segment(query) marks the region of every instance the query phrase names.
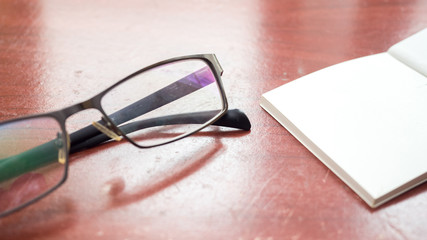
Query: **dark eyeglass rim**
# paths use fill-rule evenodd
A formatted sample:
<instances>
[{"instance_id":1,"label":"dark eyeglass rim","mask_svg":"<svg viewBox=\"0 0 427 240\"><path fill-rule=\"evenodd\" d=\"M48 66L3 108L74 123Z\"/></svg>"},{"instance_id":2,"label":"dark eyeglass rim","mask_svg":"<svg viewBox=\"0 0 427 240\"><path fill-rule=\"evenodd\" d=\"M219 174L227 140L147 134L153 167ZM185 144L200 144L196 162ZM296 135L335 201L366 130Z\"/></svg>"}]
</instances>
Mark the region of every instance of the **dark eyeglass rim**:
<instances>
[{"instance_id":1,"label":"dark eyeglass rim","mask_svg":"<svg viewBox=\"0 0 427 240\"><path fill-rule=\"evenodd\" d=\"M72 141L70 139L65 125L66 119L74 114L87 109L96 109L100 111L105 119L110 124L115 125L103 109L101 105L101 100L104 95L125 81L153 68L166 64L184 60L202 60L208 65L214 75L216 81L221 95L222 104L223 108L218 115L195 130L187 134L182 135L169 141L160 144L149 146L152 147L163 145L179 140L197 132L206 127L212 124L223 126L227 126L236 127L245 130L250 130L250 123L246 116L240 111L233 110L233 116L225 115L228 109L228 105L221 77L223 70L214 54L195 54L197 55L192 55L177 57L158 62L141 69L129 75L93 97L83 102L72 105L63 109L51 112L26 116L1 122L0 125L12 123L16 121L28 120L28 119L45 117L54 119L58 122L62 132L62 138L63 142L68 143L63 146L67 154L66 155L64 166L64 173L62 179L54 186L45 192L23 204L12 209L0 213L0 218L4 217L22 209L36 202L50 194L62 185L66 180L68 175L70 148ZM148 148L137 144L119 129L117 129L124 138L138 148ZM234 116L237 116L237 121L235 121ZM225 119L221 119L224 115Z\"/></svg>"}]
</instances>

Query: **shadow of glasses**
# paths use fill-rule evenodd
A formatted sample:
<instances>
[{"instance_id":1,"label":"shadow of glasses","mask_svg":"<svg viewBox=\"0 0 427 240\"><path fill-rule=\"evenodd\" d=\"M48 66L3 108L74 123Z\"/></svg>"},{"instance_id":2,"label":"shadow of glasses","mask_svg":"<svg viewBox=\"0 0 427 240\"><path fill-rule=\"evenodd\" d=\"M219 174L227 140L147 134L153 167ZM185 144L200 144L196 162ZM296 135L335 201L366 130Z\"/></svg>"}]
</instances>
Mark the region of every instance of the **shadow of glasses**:
<instances>
[{"instance_id":1,"label":"shadow of glasses","mask_svg":"<svg viewBox=\"0 0 427 240\"><path fill-rule=\"evenodd\" d=\"M18 212L12 216L14 217L0 219L0 235L1 240L45 238L66 230L72 227L77 221L75 217L76 210L74 202L70 199L65 198L61 198L61 201L41 202L30 207L23 211Z\"/></svg>"},{"instance_id":2,"label":"shadow of glasses","mask_svg":"<svg viewBox=\"0 0 427 240\"><path fill-rule=\"evenodd\" d=\"M217 157L220 153L224 151L224 146L221 140L224 137L239 137L248 134L248 132L236 131L226 131L218 135L217 131L204 131L191 136L194 138L208 138L214 140L205 142L204 145L197 146L198 149L190 155L192 156L183 155L178 158L173 159L173 165L168 167L172 171L159 171L159 173L150 178L158 180L141 183L131 189L125 190L126 186L126 182L123 177L119 177L111 179L106 182L106 192L110 198L108 206L105 208L110 209L117 208L143 200L158 193L188 177L198 171L199 171ZM196 146L191 146L195 148Z\"/></svg>"}]
</instances>

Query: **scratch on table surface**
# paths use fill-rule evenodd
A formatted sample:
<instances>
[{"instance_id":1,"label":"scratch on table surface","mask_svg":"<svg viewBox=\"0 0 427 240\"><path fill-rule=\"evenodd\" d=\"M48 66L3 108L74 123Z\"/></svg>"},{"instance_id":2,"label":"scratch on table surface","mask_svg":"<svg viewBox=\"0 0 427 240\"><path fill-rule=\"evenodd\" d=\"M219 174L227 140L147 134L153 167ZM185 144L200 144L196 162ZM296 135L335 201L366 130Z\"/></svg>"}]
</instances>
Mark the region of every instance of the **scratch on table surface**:
<instances>
[{"instance_id":1,"label":"scratch on table surface","mask_svg":"<svg viewBox=\"0 0 427 240\"><path fill-rule=\"evenodd\" d=\"M323 179L322 180L323 183L326 183L326 179L327 179L330 173L330 170L328 169Z\"/></svg>"},{"instance_id":2,"label":"scratch on table surface","mask_svg":"<svg viewBox=\"0 0 427 240\"><path fill-rule=\"evenodd\" d=\"M293 209L286 209L282 212L284 212L285 218L282 224L284 226L288 224L293 215L295 210Z\"/></svg>"},{"instance_id":3,"label":"scratch on table surface","mask_svg":"<svg viewBox=\"0 0 427 240\"><path fill-rule=\"evenodd\" d=\"M277 191L279 192L275 192L274 196L271 196L267 202L265 203L263 208L264 210L267 209L268 205L276 199L279 198L282 191ZM301 191L295 201L300 201L300 200L304 195L303 191L302 193Z\"/></svg>"},{"instance_id":4,"label":"scratch on table surface","mask_svg":"<svg viewBox=\"0 0 427 240\"><path fill-rule=\"evenodd\" d=\"M392 230L392 231L398 235L399 239L408 239L405 235L401 230L401 229L388 221L387 222L387 226L389 226Z\"/></svg>"},{"instance_id":5,"label":"scratch on table surface","mask_svg":"<svg viewBox=\"0 0 427 240\"><path fill-rule=\"evenodd\" d=\"M283 78L282 79L283 81L287 81L288 79L287 74L285 71L283 74Z\"/></svg>"},{"instance_id":6,"label":"scratch on table surface","mask_svg":"<svg viewBox=\"0 0 427 240\"><path fill-rule=\"evenodd\" d=\"M276 192L274 196L270 197L268 201L264 204L263 208L264 210L267 209L267 208L270 204L272 202L278 198L279 196L280 198L280 192Z\"/></svg>"},{"instance_id":7,"label":"scratch on table surface","mask_svg":"<svg viewBox=\"0 0 427 240\"><path fill-rule=\"evenodd\" d=\"M292 240L299 240L301 238L301 234L299 234L301 233L297 234L291 237Z\"/></svg>"},{"instance_id":8,"label":"scratch on table surface","mask_svg":"<svg viewBox=\"0 0 427 240\"><path fill-rule=\"evenodd\" d=\"M280 172L281 168L280 168L266 180L258 191L252 199L249 204L247 204L240 214L240 217L244 217L245 213L250 209L261 196L262 193L269 184Z\"/></svg>"},{"instance_id":9,"label":"scratch on table surface","mask_svg":"<svg viewBox=\"0 0 427 240\"><path fill-rule=\"evenodd\" d=\"M254 240L274 240L274 238L272 237L263 238L261 237L255 237Z\"/></svg>"}]
</instances>

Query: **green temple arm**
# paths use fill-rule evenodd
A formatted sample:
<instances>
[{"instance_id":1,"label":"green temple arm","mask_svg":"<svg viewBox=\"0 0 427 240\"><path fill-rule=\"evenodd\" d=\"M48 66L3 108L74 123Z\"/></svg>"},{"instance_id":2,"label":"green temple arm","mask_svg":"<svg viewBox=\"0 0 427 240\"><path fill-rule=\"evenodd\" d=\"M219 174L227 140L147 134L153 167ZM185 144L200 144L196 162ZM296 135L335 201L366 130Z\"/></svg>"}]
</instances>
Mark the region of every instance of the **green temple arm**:
<instances>
[{"instance_id":1,"label":"green temple arm","mask_svg":"<svg viewBox=\"0 0 427 240\"><path fill-rule=\"evenodd\" d=\"M58 149L55 140L51 141L31 149L16 155L11 156L0 160L0 183L9 179L13 178L22 174L42 167L52 163L58 160Z\"/></svg>"}]
</instances>

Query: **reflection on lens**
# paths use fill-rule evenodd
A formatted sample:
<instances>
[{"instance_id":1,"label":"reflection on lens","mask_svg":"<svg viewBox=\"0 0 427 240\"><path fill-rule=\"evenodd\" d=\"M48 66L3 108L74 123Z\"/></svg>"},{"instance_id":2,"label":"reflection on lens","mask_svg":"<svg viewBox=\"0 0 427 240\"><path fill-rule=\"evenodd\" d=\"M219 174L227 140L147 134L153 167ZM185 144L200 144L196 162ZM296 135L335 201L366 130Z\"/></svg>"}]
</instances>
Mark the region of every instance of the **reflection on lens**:
<instances>
[{"instance_id":1,"label":"reflection on lens","mask_svg":"<svg viewBox=\"0 0 427 240\"><path fill-rule=\"evenodd\" d=\"M119 128L123 132L136 143L142 146L151 146L167 142L198 130L206 123L220 114L224 107L218 84L210 67L203 60L182 60L157 67L144 72L122 83L107 93L103 98L101 102L103 108L106 113Z\"/></svg>"},{"instance_id":2,"label":"reflection on lens","mask_svg":"<svg viewBox=\"0 0 427 240\"><path fill-rule=\"evenodd\" d=\"M54 118L46 117L39 117L23 120L19 120L0 125L0 214L23 205L45 193L60 183L65 176L65 166L62 158L57 158L66 151L66 145L60 125Z\"/></svg>"}]
</instances>

